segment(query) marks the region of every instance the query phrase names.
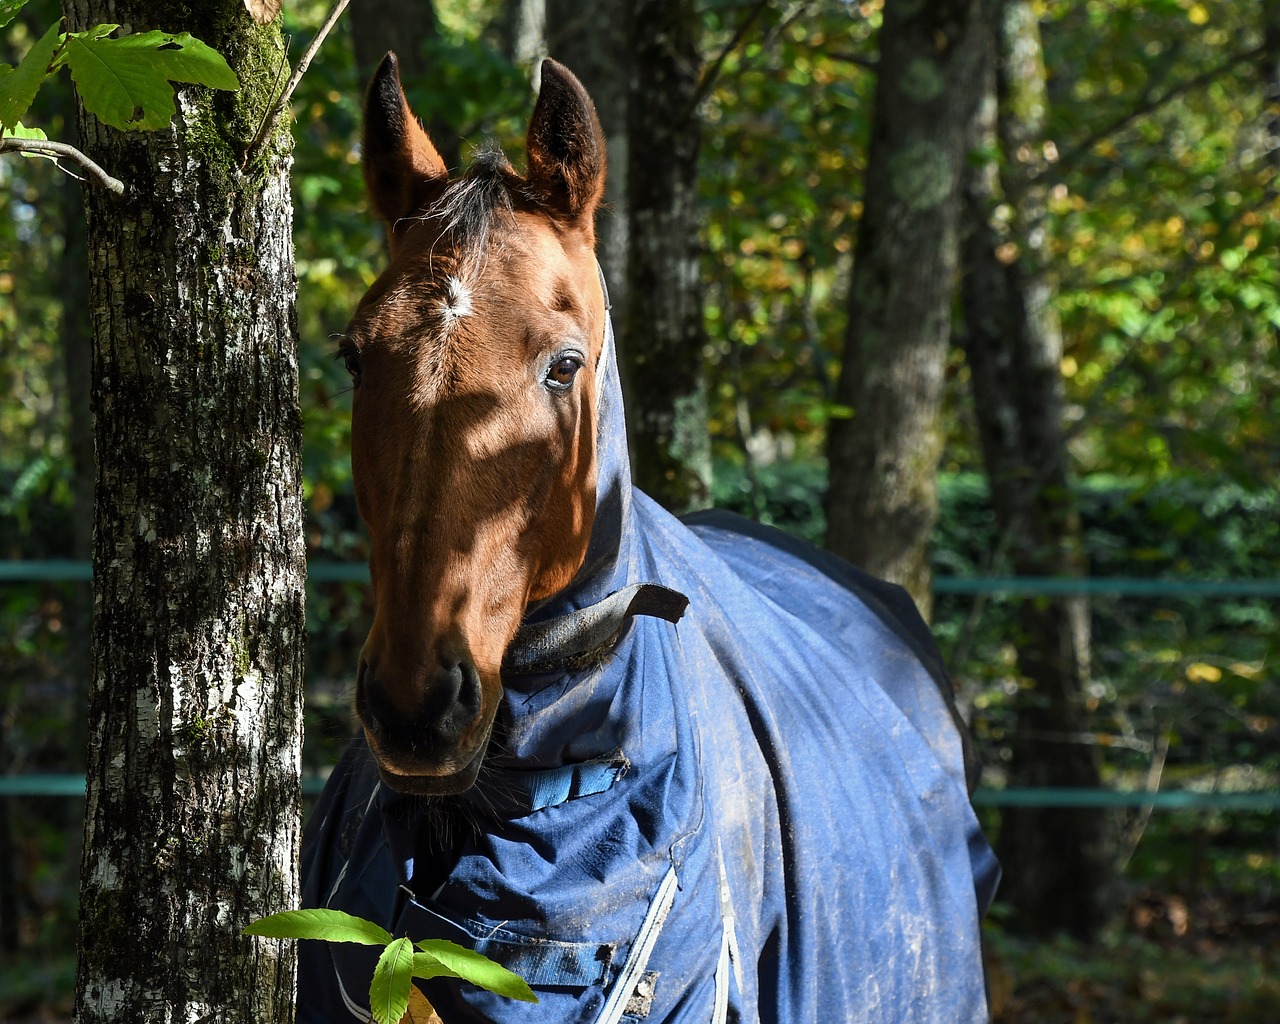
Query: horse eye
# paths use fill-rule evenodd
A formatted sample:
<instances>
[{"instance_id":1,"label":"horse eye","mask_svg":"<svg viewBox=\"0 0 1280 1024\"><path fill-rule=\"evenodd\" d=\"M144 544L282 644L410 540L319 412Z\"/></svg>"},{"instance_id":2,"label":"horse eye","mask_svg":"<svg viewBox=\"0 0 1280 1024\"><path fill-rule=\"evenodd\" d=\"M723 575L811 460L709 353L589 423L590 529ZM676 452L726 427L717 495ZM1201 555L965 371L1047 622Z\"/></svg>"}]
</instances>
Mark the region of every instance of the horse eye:
<instances>
[{"instance_id":1,"label":"horse eye","mask_svg":"<svg viewBox=\"0 0 1280 1024\"><path fill-rule=\"evenodd\" d=\"M361 370L358 354L352 350L348 349L343 349L339 351L338 356L344 363L346 371L356 385L360 382Z\"/></svg>"},{"instance_id":2,"label":"horse eye","mask_svg":"<svg viewBox=\"0 0 1280 1024\"><path fill-rule=\"evenodd\" d=\"M549 385L558 390L567 390L572 384L577 373L582 367L581 361L573 357L566 356L558 359L549 369L545 380Z\"/></svg>"}]
</instances>

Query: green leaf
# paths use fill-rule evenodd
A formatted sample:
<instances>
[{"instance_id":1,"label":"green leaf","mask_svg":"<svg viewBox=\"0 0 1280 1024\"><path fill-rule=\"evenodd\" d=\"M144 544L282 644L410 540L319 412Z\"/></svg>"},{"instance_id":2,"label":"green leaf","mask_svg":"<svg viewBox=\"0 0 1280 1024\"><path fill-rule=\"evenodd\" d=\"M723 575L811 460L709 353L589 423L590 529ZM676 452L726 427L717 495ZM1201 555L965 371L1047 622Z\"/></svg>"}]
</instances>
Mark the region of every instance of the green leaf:
<instances>
[{"instance_id":1,"label":"green leaf","mask_svg":"<svg viewBox=\"0 0 1280 1024\"><path fill-rule=\"evenodd\" d=\"M47 136L43 129L25 126L20 122L18 122L4 133L10 137L35 140L47 140Z\"/></svg>"},{"instance_id":2,"label":"green leaf","mask_svg":"<svg viewBox=\"0 0 1280 1024\"><path fill-rule=\"evenodd\" d=\"M27 0L0 0L0 29L7 24L13 19L21 8L26 4Z\"/></svg>"},{"instance_id":3,"label":"green leaf","mask_svg":"<svg viewBox=\"0 0 1280 1024\"><path fill-rule=\"evenodd\" d=\"M156 45L155 59L170 81L202 85L221 90L234 91L239 88L239 80L220 53L188 33L170 34L154 31L109 41L114 46L119 46L130 40L139 40L137 46Z\"/></svg>"},{"instance_id":4,"label":"green leaf","mask_svg":"<svg viewBox=\"0 0 1280 1024\"><path fill-rule=\"evenodd\" d=\"M423 940L415 945L422 952L414 957L414 975L419 977L448 976L459 978L497 994L527 1002L538 1002L537 998L523 978L475 951L446 940Z\"/></svg>"},{"instance_id":5,"label":"green leaf","mask_svg":"<svg viewBox=\"0 0 1280 1024\"><path fill-rule=\"evenodd\" d=\"M42 129L24 126L20 121L10 129L5 131L0 131L1 136L32 140L47 140L47 135ZM29 159L48 159L57 162L57 156L51 153L46 153L26 151L21 151L19 155Z\"/></svg>"},{"instance_id":6,"label":"green leaf","mask_svg":"<svg viewBox=\"0 0 1280 1024\"><path fill-rule=\"evenodd\" d=\"M318 939L337 942L353 942L368 945L385 945L393 941L390 933L376 924L341 911L325 909L306 909L282 912L259 919L244 929L244 934L276 938L303 939Z\"/></svg>"},{"instance_id":7,"label":"green leaf","mask_svg":"<svg viewBox=\"0 0 1280 1024\"><path fill-rule=\"evenodd\" d=\"M16 124L26 112L40 87L49 73L49 67L61 37L61 21L50 27L43 37L32 46L18 66L0 79L0 127L9 128Z\"/></svg>"},{"instance_id":8,"label":"green leaf","mask_svg":"<svg viewBox=\"0 0 1280 1024\"><path fill-rule=\"evenodd\" d=\"M184 32L176 35L153 31L117 38L102 38L91 32L69 35L67 42L67 59L85 107L105 123L122 130L163 128L168 125L176 109L170 82L183 82L227 90L238 89L239 81L219 53Z\"/></svg>"},{"instance_id":9,"label":"green leaf","mask_svg":"<svg viewBox=\"0 0 1280 1024\"><path fill-rule=\"evenodd\" d=\"M95 40L107 37L121 26L113 23L99 23L82 32L69 34L78 39L84 39ZM68 50L64 46L58 53L50 68L51 74L60 70L68 63Z\"/></svg>"},{"instance_id":10,"label":"green leaf","mask_svg":"<svg viewBox=\"0 0 1280 1024\"><path fill-rule=\"evenodd\" d=\"M406 938L398 938L387 945L377 963L370 989L370 1009L375 1019L381 1024L398 1024L408 1007L412 982L412 971L414 959L413 944Z\"/></svg>"}]
</instances>

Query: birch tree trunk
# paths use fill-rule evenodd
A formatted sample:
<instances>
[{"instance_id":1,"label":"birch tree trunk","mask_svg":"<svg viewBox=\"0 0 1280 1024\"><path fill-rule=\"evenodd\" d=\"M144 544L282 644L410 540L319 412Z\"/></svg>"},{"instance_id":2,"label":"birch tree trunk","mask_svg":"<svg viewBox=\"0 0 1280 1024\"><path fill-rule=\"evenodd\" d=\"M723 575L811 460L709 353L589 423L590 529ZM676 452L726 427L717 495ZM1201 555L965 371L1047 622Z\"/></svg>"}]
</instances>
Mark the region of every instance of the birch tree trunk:
<instances>
[{"instance_id":1,"label":"birch tree trunk","mask_svg":"<svg viewBox=\"0 0 1280 1024\"><path fill-rule=\"evenodd\" d=\"M978 98L983 57L979 34L989 0L952 0L935 3L886 0L862 213L849 292L849 312L837 401L852 410L852 418L832 420L829 437L828 548L869 571L905 586L927 618L930 608L928 544L937 515L936 475L942 447L941 399L959 244L960 195L970 117Z\"/></svg>"},{"instance_id":2,"label":"birch tree trunk","mask_svg":"<svg viewBox=\"0 0 1280 1024\"><path fill-rule=\"evenodd\" d=\"M76 1011L79 1024L173 1022L285 1022L293 1020L293 945L243 937L240 930L256 917L298 905L297 852L300 830L301 660L305 564L301 529L300 442L287 119L277 127L263 156L241 170L241 155L264 115L285 57L279 25L257 26L240 0L194 3L66 0L73 29L102 21L191 33L223 53L242 81L237 94L183 87L171 128L155 133L118 133L80 109L80 137L87 154L128 184L120 201L101 191L86 191L91 314L93 323L92 396L96 450L93 659Z\"/></svg>"},{"instance_id":3,"label":"birch tree trunk","mask_svg":"<svg viewBox=\"0 0 1280 1024\"><path fill-rule=\"evenodd\" d=\"M632 0L632 68L628 101L628 306L625 330L628 348L619 357L631 389L628 397L634 472L638 485L670 510L680 512L706 505L712 479L703 350L705 339L701 278L697 180L700 127L695 101L702 64L698 48L698 14L691 0Z\"/></svg>"},{"instance_id":4,"label":"birch tree trunk","mask_svg":"<svg viewBox=\"0 0 1280 1024\"><path fill-rule=\"evenodd\" d=\"M989 75L988 98L975 121L975 139L982 151L1003 150L1003 161L969 169L965 193L969 229L964 246L963 344L970 370L975 414L994 507L1008 564L1015 574L1033 576L1082 576L1086 570L1080 524L1071 496L1067 449L1063 428L1062 336L1053 306L1055 288L1048 264L1044 217L1044 136L1047 96L1038 25L1029 3L1011 0L991 33L999 52L998 73ZM1024 599L1019 606L1020 633L1015 639L1021 685L1010 775L1013 785L1094 789L1101 783L1096 751L1084 738L1091 733L1084 691L1089 669L1089 609L1083 596ZM1093 937L1106 919L1105 885L1110 873L1106 815L1097 809L1020 807L1003 811L998 850L1005 871L1001 897L1016 908L1015 926L1030 933L1068 931L1085 940ZM996 219L996 208L1002 202L1013 216Z\"/></svg>"}]
</instances>

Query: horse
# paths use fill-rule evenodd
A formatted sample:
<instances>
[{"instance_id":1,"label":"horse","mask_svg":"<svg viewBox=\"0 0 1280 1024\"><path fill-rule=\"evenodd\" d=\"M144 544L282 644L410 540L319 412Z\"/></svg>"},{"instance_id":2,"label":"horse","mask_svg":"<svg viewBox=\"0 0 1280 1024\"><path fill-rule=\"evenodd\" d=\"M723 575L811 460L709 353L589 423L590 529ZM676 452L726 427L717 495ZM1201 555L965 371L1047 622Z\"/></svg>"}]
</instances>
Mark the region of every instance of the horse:
<instances>
[{"instance_id":1,"label":"horse","mask_svg":"<svg viewBox=\"0 0 1280 1024\"><path fill-rule=\"evenodd\" d=\"M344 753L308 821L303 848L304 906L345 909L415 941L440 937L471 947L524 977L540 1002L516 1003L457 980L433 979L422 987L444 1021L721 1022L958 1022L987 1020L980 929L999 871L971 807L972 760L950 682L928 631L907 594L783 533L716 511L676 519L632 486L606 285L594 254L594 219L605 185L605 142L591 99L570 71L548 59L527 131L524 174L493 148L453 178L409 107L391 53L371 79L364 110L362 164L372 208L388 228L389 264L360 302L338 350L353 380L351 458L357 506L368 531L374 614L355 678L355 706L362 729ZM378 951L362 946L304 941L299 956L299 1022L370 1020L366 994Z\"/></svg>"}]
</instances>

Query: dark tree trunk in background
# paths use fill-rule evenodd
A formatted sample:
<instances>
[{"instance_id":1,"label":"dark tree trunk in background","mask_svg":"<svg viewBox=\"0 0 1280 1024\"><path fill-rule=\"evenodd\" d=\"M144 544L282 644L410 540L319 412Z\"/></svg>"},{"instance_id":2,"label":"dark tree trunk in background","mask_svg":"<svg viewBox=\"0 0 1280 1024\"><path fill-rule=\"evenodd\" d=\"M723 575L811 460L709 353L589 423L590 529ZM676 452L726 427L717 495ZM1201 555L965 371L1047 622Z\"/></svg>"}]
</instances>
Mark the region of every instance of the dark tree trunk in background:
<instances>
[{"instance_id":1,"label":"dark tree trunk in background","mask_svg":"<svg viewBox=\"0 0 1280 1024\"><path fill-rule=\"evenodd\" d=\"M836 401L852 409L852 418L832 421L829 438L828 547L875 574L905 585L927 617L930 607L928 545L937 514L936 476L942 446L941 399L959 242L960 186L966 162L968 125L978 97L982 56L979 32L989 0L954 0L932 3L886 0L864 196L849 292L849 314Z\"/></svg>"},{"instance_id":2,"label":"dark tree trunk in background","mask_svg":"<svg viewBox=\"0 0 1280 1024\"><path fill-rule=\"evenodd\" d=\"M608 283L617 344L625 366L629 350L625 332L629 293L627 288L628 210L627 174L628 168L627 118L631 57L628 23L629 0L611 0L586 6L579 0L547 0L547 52L571 69L583 83L594 101L606 137L608 152L608 174L604 203L596 215L597 253ZM624 377L624 386L630 394L631 381Z\"/></svg>"},{"instance_id":3,"label":"dark tree trunk in background","mask_svg":"<svg viewBox=\"0 0 1280 1024\"><path fill-rule=\"evenodd\" d=\"M241 154L260 123L285 52L278 23L259 28L239 0L189 4L67 0L72 28L105 21L191 33L223 53L243 84L237 94L184 87L171 128L155 133L118 133L80 111L83 149L129 186L124 198L86 191L97 479L94 554L94 635L76 1012L79 1024L217 1021L222 1024L293 1020L294 944L243 937L240 930L256 917L298 905L304 556L301 525L300 434L287 119L277 127L262 157L241 171Z\"/></svg>"},{"instance_id":4,"label":"dark tree trunk in background","mask_svg":"<svg viewBox=\"0 0 1280 1024\"><path fill-rule=\"evenodd\" d=\"M1272 166L1280 172L1280 0L1263 0L1262 9L1264 45L1263 71L1264 87L1268 103L1267 127L1269 138L1268 156Z\"/></svg>"},{"instance_id":5,"label":"dark tree trunk in background","mask_svg":"<svg viewBox=\"0 0 1280 1024\"><path fill-rule=\"evenodd\" d=\"M698 44L699 17L692 0L633 0L631 28L632 69L627 114L628 262L627 350L621 357L630 388L628 403L636 484L668 508L679 512L707 504L710 485L710 457L703 351L705 337L701 278L697 178L700 126L695 102L701 66Z\"/></svg>"},{"instance_id":6,"label":"dark tree trunk in background","mask_svg":"<svg viewBox=\"0 0 1280 1024\"><path fill-rule=\"evenodd\" d=\"M988 76L988 98L975 121L975 143L988 153L998 142L1003 161L969 169L964 198L969 227L964 246L963 345L970 368L974 405L991 494L1004 548L998 553L1017 576L1078 576L1086 573L1080 526L1072 498L1063 425L1062 338L1053 305L1055 287L1046 262L1043 178L1031 181L1042 170L1047 97L1038 26L1029 3L1013 0L993 26L992 43L999 55L998 71ZM1009 784L1019 786L1089 788L1100 785L1097 751L1086 738L1091 732L1084 692L1089 660L1089 611L1084 597L1038 597L1020 602L1016 643L1021 681ZM1088 940L1108 917L1104 894L1110 870L1106 814L1093 808L1010 807L1003 812L998 847L1004 870L1001 898L1015 907L1014 927L1034 934L1066 931ZM1006 201L1014 216L996 220L996 207Z\"/></svg>"},{"instance_id":7,"label":"dark tree trunk in background","mask_svg":"<svg viewBox=\"0 0 1280 1024\"><path fill-rule=\"evenodd\" d=\"M423 50L440 35L439 21L432 0L355 0L344 13L344 19L349 20L360 82L363 89L387 52L396 52L402 84L411 93L429 72ZM441 116L428 116L426 125L447 167L456 168L461 164L461 140L458 125ZM423 109L420 103L414 109Z\"/></svg>"}]
</instances>

